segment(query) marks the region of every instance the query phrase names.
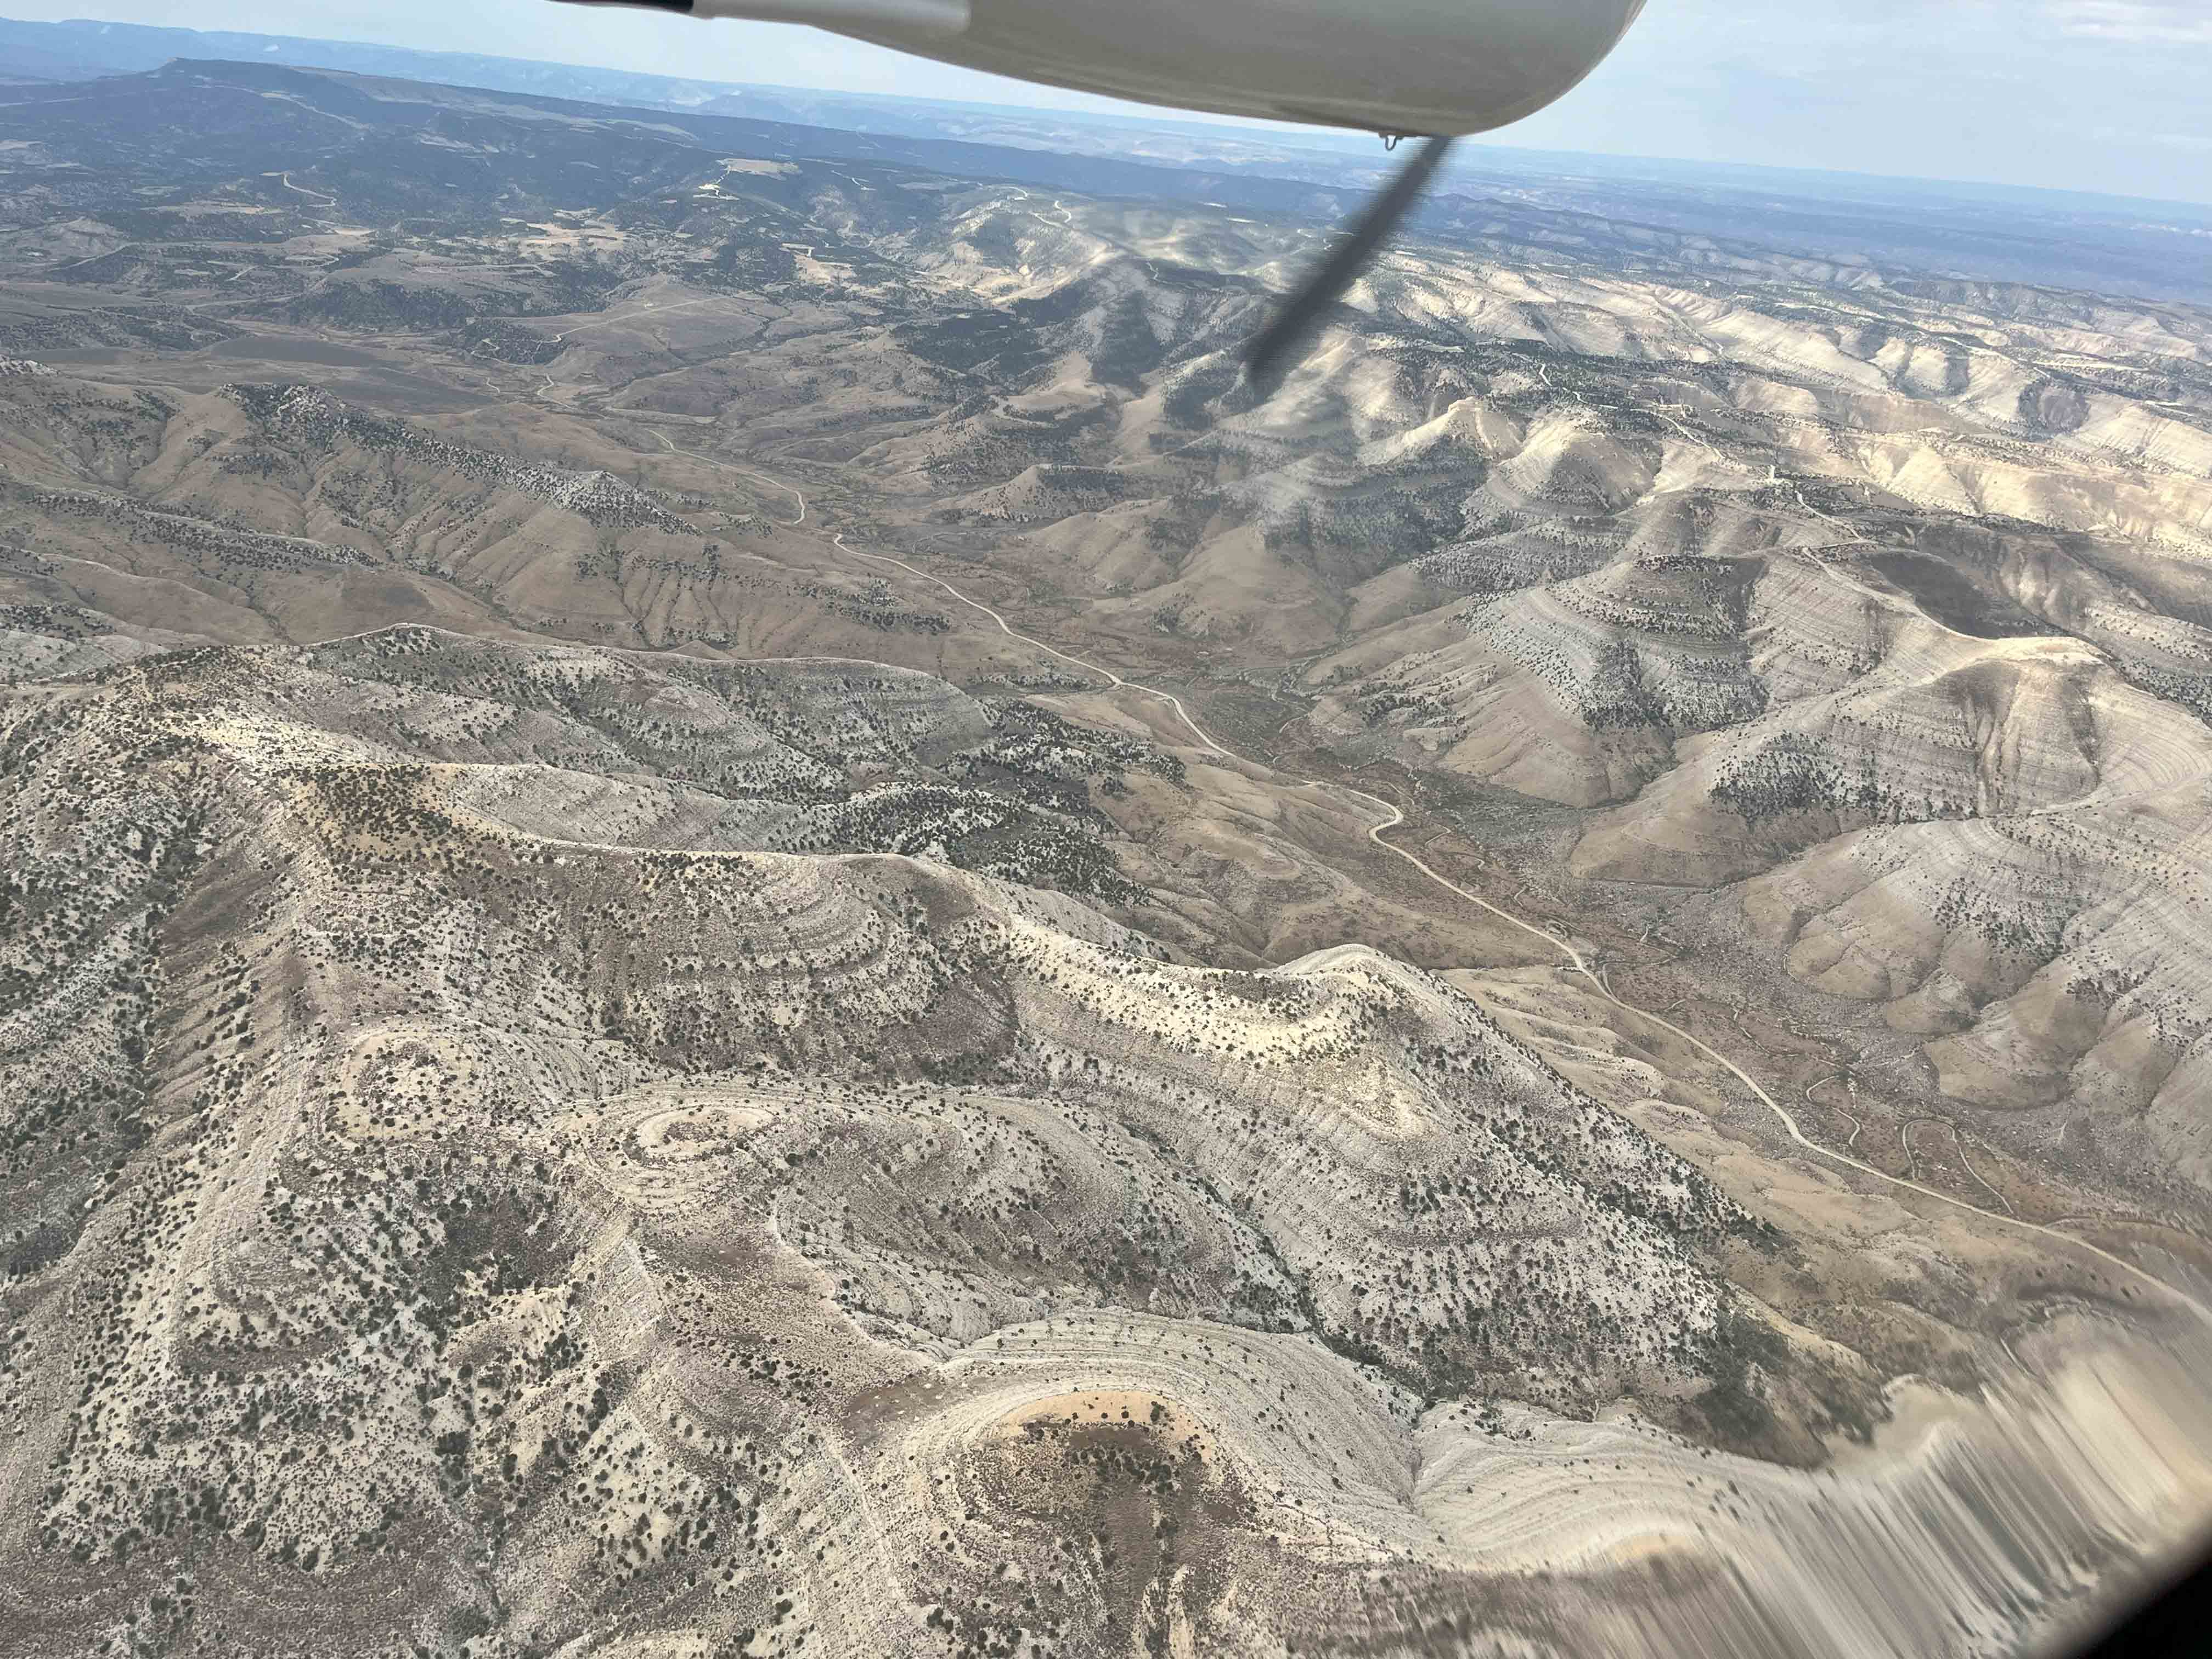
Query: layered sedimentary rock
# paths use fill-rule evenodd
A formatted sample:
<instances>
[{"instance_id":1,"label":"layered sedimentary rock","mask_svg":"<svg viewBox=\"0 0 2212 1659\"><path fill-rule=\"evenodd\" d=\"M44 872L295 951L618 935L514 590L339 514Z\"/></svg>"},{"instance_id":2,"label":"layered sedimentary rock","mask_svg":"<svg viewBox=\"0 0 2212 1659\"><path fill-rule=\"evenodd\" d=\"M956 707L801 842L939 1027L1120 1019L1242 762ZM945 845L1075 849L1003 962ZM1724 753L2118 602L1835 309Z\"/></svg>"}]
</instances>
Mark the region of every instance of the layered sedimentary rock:
<instances>
[{"instance_id":1,"label":"layered sedimentary rock","mask_svg":"<svg viewBox=\"0 0 2212 1659\"><path fill-rule=\"evenodd\" d=\"M229 1650L533 1651L615 1631L625 1643L881 1651L1278 1651L1417 1624L1476 1647L1628 1638L1598 1587L1632 1583L1656 1651L1705 1619L1754 1630L1771 1595L1807 1651L1826 1651L1816 1611L1863 1581L1912 1580L1917 1509L1956 1561L1914 1582L1973 1632L2017 1631L2072 1595L2071 1563L2155 1530L2148 1487L2113 1485L2037 1439L2091 1422L2024 1381L2018 1420L1974 1419L1956 1463L1929 1453L1844 1484L1711 1454L1666 1431L1755 1437L1778 1410L1873 1421L1890 1409L1847 1355L1784 1334L1717 1270L1728 1250L1779 1248L1768 1228L1436 979L1355 947L1258 974L1187 969L1077 901L899 856L744 852L846 785L820 745L861 771L991 747L988 713L922 677L706 665L481 646L405 629L304 653L190 651L9 697L3 734L9 781L7 1510L11 1641L32 1652L129 1630ZM1996 1480L2074 1528L2029 1546L1959 1493ZM1571 1504L1562 1470L1611 1463L1602 1511ZM1723 1596L1707 1575L1724 1558L1760 1561L1758 1594ZM1818 1533L1838 1556L1816 1567L1767 1540ZM1393 1585L1387 1612L1346 1591L1346 1569ZM1564 1595L1528 1595L1531 1561L1571 1576ZM1627 1565L1632 1540L1680 1567ZM750 826L699 802L752 801Z\"/></svg>"}]
</instances>

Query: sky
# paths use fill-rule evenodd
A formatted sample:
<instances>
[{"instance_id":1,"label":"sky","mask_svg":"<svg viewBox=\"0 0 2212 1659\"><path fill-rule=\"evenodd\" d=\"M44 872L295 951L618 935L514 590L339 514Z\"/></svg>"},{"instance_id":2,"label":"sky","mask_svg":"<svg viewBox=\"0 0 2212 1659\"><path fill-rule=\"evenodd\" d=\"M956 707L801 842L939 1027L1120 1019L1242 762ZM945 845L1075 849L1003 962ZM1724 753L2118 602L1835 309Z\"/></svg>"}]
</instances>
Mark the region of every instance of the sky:
<instances>
[{"instance_id":1,"label":"sky","mask_svg":"<svg viewBox=\"0 0 2212 1659\"><path fill-rule=\"evenodd\" d=\"M1771 165L2079 190L2212 204L2212 0L1653 0L1614 57L1559 105L1496 136L1497 142L1542 149ZM649 71L695 78L1059 106L1113 108L1109 103L927 63L791 26L692 21L638 11L557 5L538 0L336 0L305 10L293 0L228 0L218 7L177 0L0 0L0 14L37 20L73 17L357 40ZM1192 0L1192 3L1258 5L1261 0ZM1103 0L1039 0L1040 3L1092 5Z\"/></svg>"}]
</instances>

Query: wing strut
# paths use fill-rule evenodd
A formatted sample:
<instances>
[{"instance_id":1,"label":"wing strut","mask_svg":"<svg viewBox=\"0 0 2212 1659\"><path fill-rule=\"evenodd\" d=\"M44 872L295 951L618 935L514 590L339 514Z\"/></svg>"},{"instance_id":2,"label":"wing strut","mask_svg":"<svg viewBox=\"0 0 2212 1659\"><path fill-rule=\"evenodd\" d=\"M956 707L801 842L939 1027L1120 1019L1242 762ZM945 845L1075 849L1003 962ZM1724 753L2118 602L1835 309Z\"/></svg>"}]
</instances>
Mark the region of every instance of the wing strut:
<instances>
[{"instance_id":1,"label":"wing strut","mask_svg":"<svg viewBox=\"0 0 2212 1659\"><path fill-rule=\"evenodd\" d=\"M1417 203L1446 156L1454 141L1449 137L1431 137L1406 162L1383 193L1355 222L1325 260L1246 349L1245 370L1248 381L1264 398L1278 389L1285 374L1297 362L1322 314L1337 302Z\"/></svg>"}]
</instances>

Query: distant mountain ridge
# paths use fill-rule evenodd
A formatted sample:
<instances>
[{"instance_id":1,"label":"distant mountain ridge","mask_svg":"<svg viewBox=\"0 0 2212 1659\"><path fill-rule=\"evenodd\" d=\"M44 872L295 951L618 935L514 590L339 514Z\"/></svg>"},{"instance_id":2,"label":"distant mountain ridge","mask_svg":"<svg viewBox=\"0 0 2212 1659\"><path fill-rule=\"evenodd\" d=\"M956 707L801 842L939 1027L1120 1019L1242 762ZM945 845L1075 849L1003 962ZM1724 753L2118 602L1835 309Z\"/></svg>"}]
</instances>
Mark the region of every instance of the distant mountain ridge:
<instances>
[{"instance_id":1,"label":"distant mountain ridge","mask_svg":"<svg viewBox=\"0 0 2212 1659\"><path fill-rule=\"evenodd\" d=\"M2212 229L2212 209L2180 204L1758 167L1562 153L1479 143L1461 148L1439 192L1439 202L1496 199L1650 224L1675 233L1744 237L1821 258L1861 258L1953 276L2012 281L2160 299L2212 300L2201 238ZM1383 176L1387 158L1353 137L1216 125L1201 120L1047 110L673 77L623 70L351 42L88 21L40 22L0 19L0 77L63 83L155 70L175 59L234 59L271 67L315 68L539 96L779 123L865 135L1201 170L1219 177L1342 191L1347 206ZM1110 185L1029 175L1002 162L985 174L1115 194L1144 187L1141 174ZM975 177L977 161L945 154L897 158L862 149L858 153Z\"/></svg>"}]
</instances>

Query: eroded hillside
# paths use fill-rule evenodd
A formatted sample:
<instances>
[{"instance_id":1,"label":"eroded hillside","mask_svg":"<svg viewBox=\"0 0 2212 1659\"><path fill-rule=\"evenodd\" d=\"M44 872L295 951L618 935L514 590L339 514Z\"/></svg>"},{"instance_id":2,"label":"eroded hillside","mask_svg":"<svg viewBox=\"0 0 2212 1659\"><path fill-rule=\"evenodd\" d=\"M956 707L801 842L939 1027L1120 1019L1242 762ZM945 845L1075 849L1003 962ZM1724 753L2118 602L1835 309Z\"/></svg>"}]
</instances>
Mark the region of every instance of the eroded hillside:
<instances>
[{"instance_id":1,"label":"eroded hillside","mask_svg":"<svg viewBox=\"0 0 2212 1659\"><path fill-rule=\"evenodd\" d=\"M17 98L0 127L0 1653L854 1655L2018 1653L2205 1512L2206 954L2199 846L2212 765L2212 319L2197 307L1920 273L1750 224L1727 239L1494 196L1447 195L1357 289L1279 396L1255 401L1235 353L1349 198L1315 182L630 110L260 64L190 64Z\"/></svg>"},{"instance_id":2,"label":"eroded hillside","mask_svg":"<svg viewBox=\"0 0 2212 1659\"><path fill-rule=\"evenodd\" d=\"M1544 1629L1560 1614L1510 1586L1488 1506L1426 1471L1483 1468L1506 1495L1601 1413L1621 1464L1688 1469L1680 1502L1617 1494L1663 1533L1747 1511L1811 1525L1811 1492L1738 1456L1724 1498L1674 1434L1793 1460L1887 1415L1876 1364L1785 1322L1729 1279L1729 1267L1805 1251L1550 1066L1474 999L1353 946L1259 974L1186 968L1074 900L871 848L933 835L939 859L963 844L912 799L840 817L841 775L988 749L989 724L942 684L895 676L887 697L823 669L721 669L491 647L402 630L312 651L179 652L6 702L9 1461L5 1527L25 1652L119 1628L180 1649L533 1651L611 1620L694 1644L848 1652L1116 1651L1178 1641L1266 1653L1365 1630L1322 1565L1344 1554L1412 1575L1428 1616ZM843 838L844 855L732 849ZM1662 1627L1696 1614L1654 1589ZM714 742L687 744L713 692Z\"/></svg>"}]
</instances>

